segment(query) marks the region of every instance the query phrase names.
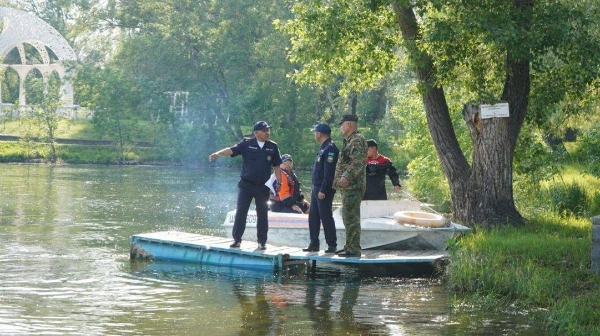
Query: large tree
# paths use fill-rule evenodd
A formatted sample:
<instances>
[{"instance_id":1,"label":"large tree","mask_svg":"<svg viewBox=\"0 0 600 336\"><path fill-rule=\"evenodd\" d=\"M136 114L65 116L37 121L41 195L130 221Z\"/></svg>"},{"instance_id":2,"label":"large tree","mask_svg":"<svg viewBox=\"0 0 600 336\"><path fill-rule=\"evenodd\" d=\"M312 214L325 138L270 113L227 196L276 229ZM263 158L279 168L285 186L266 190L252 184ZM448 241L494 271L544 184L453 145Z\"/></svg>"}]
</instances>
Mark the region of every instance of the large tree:
<instances>
[{"instance_id":1,"label":"large tree","mask_svg":"<svg viewBox=\"0 0 600 336\"><path fill-rule=\"evenodd\" d=\"M371 87L392 71L398 59L398 53L406 53L418 80L430 133L450 189L453 214L456 220L470 225L523 224L524 220L515 206L513 196L513 158L519 135L526 117L542 122L546 113L568 93L572 95L581 94L598 76L600 59L598 33L599 5L597 1L475 0L394 1L388 0L352 1L348 0L309 0L296 3L293 9L296 18L282 25L292 36L292 59L305 65L296 75L298 79L310 82L325 83L341 76L347 79L341 87L348 92ZM470 132L472 144L472 158L468 159L458 142L444 87L457 88L464 93L463 118ZM481 119L479 104L483 102L509 102L510 118Z\"/></svg>"}]
</instances>

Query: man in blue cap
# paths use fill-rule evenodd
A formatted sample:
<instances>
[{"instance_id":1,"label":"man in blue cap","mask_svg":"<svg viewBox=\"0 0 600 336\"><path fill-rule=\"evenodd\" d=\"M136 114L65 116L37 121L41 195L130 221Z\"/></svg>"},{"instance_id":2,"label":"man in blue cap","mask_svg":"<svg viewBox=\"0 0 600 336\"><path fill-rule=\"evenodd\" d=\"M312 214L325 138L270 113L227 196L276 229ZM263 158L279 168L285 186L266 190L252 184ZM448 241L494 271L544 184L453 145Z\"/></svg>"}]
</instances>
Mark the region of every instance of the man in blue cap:
<instances>
[{"instance_id":1,"label":"man in blue cap","mask_svg":"<svg viewBox=\"0 0 600 336\"><path fill-rule=\"evenodd\" d=\"M337 163L339 155L339 151L336 145L331 139L331 128L326 124L319 124L314 127L315 140L320 144L320 149L315 161L313 168L312 180L311 207L309 217L310 245L302 251L313 252L319 251L320 247L319 232L322 223L327 246L326 253L332 253L336 251L337 245L337 241L335 224L332 213L332 202L336 191L332 187Z\"/></svg>"},{"instance_id":2,"label":"man in blue cap","mask_svg":"<svg viewBox=\"0 0 600 336\"><path fill-rule=\"evenodd\" d=\"M210 155L209 162L220 156L233 156L242 155L243 161L238 188L237 209L232 234L234 241L229 247L239 248L246 225L247 214L252 200L254 197L256 207L257 219L257 235L258 249L265 250L266 246L268 227L268 211L269 189L265 184L270 178L272 165L274 171L278 187L281 183L281 172L280 168L281 160L277 144L269 140L271 127L264 121L259 121L254 124L254 137L244 139L232 147L225 148Z\"/></svg>"}]
</instances>

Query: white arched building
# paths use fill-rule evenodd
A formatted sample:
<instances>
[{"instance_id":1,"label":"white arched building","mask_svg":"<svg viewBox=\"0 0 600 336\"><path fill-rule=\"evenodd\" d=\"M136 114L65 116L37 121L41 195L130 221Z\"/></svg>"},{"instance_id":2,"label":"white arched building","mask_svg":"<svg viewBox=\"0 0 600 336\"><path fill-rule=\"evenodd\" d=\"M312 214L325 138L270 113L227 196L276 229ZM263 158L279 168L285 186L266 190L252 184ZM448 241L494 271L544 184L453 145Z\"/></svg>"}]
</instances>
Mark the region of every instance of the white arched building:
<instances>
[{"instance_id":1,"label":"white arched building","mask_svg":"<svg viewBox=\"0 0 600 336\"><path fill-rule=\"evenodd\" d=\"M73 103L73 89L63 62L76 60L76 55L69 44L58 31L42 20L32 14L12 8L0 7L0 21L2 28L0 35L0 59L4 59L12 50L16 48L20 57L20 64L0 64L0 71L10 68L14 69L19 77L19 103L22 107L27 104L25 82L27 75L34 69L39 70L45 80L55 70L61 78L61 91L64 107L71 107ZM24 44L29 44L36 49L43 63L32 65L32 61L27 59ZM56 56L57 60L52 61L48 49ZM2 91L0 87L0 105L2 102Z\"/></svg>"}]
</instances>

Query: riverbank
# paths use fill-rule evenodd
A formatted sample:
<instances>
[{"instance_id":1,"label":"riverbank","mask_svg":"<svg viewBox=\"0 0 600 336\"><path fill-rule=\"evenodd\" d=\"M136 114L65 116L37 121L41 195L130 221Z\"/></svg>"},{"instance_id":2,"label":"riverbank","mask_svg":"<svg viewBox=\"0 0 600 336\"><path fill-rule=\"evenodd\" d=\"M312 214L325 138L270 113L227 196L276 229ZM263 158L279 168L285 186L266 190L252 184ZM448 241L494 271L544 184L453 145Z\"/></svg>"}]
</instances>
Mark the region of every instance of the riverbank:
<instances>
[{"instance_id":1,"label":"riverbank","mask_svg":"<svg viewBox=\"0 0 600 336\"><path fill-rule=\"evenodd\" d=\"M451 290L457 293L465 293L469 300L468 304L479 304L483 309L502 311L509 315L532 311L539 321L545 321L546 330L552 335L600 335L600 276L591 273L591 222L589 217L561 214L552 211L549 204L545 209L522 214L531 221L522 228L504 227L491 230L476 229L474 234L463 237L451 251L451 261L445 270L444 279ZM578 180L588 186L591 194L600 194L600 179L566 169L565 180Z\"/></svg>"},{"instance_id":2,"label":"riverbank","mask_svg":"<svg viewBox=\"0 0 600 336\"><path fill-rule=\"evenodd\" d=\"M123 155L123 161L119 162L117 159L117 149L113 146L95 145L55 144L58 163L79 164L143 164L166 165L178 165L179 163L170 159L167 153L160 149L148 147L126 146ZM7 163L46 163L50 162L50 149L47 144L30 141L22 141L14 142L0 142L0 162Z\"/></svg>"}]
</instances>

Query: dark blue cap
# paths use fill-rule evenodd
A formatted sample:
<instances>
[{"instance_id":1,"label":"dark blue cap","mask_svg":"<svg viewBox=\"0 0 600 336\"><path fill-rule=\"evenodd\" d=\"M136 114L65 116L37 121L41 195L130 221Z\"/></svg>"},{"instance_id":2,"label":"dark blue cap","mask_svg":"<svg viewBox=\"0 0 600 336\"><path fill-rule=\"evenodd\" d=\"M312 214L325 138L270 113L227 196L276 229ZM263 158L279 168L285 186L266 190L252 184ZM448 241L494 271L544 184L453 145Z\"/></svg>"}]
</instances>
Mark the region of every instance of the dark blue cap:
<instances>
[{"instance_id":1,"label":"dark blue cap","mask_svg":"<svg viewBox=\"0 0 600 336\"><path fill-rule=\"evenodd\" d=\"M270 128L272 128L264 121L259 121L255 123L253 129L255 131L261 130L266 130Z\"/></svg>"},{"instance_id":2,"label":"dark blue cap","mask_svg":"<svg viewBox=\"0 0 600 336\"><path fill-rule=\"evenodd\" d=\"M326 124L319 124L315 126L312 131L317 132L328 134L331 134L331 127Z\"/></svg>"}]
</instances>

